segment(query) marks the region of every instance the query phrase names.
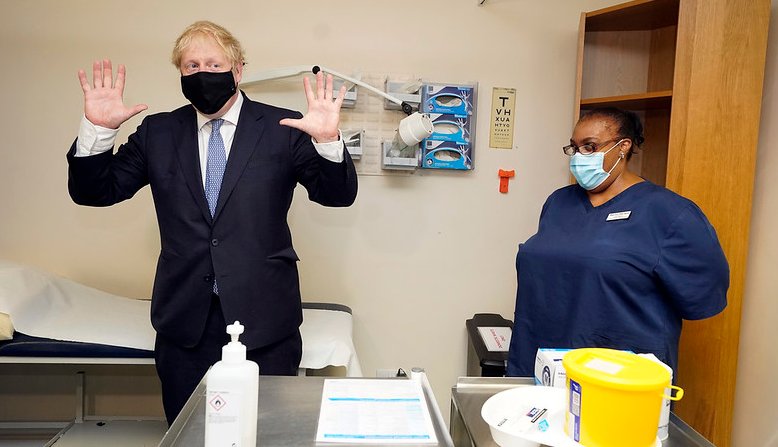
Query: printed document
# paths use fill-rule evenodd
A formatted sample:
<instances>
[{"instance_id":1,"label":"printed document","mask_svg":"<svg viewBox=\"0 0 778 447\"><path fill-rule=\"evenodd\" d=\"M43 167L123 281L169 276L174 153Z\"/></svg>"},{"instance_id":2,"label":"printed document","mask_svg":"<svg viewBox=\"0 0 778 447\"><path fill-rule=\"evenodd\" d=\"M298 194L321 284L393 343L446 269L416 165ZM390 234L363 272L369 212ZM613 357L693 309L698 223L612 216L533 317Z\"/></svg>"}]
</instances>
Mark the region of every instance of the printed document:
<instances>
[{"instance_id":1,"label":"printed document","mask_svg":"<svg viewBox=\"0 0 778 447\"><path fill-rule=\"evenodd\" d=\"M438 444L435 432L420 381L409 379L328 379L324 382L316 443L392 444Z\"/></svg>"}]
</instances>

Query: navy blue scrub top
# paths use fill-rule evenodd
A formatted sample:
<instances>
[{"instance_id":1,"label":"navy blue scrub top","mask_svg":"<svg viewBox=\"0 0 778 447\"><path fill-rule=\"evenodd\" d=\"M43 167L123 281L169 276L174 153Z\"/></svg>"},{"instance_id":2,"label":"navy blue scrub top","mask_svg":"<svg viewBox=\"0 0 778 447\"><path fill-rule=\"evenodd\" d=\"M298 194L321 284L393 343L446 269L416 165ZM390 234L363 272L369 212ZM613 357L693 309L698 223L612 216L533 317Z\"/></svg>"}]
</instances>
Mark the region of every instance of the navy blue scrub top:
<instances>
[{"instance_id":1,"label":"navy blue scrub top","mask_svg":"<svg viewBox=\"0 0 778 447\"><path fill-rule=\"evenodd\" d=\"M514 321L507 372L508 376L533 376L537 348L564 348L601 347L629 350L638 353L652 353L677 371L678 344L683 319L704 319L720 312L726 307L726 294L729 284L729 268L714 230L700 209L691 201L651 182L645 181L630 187L611 200L597 207L592 206L584 189L576 184L559 189L548 198L542 209L538 232L519 247L516 263L518 284Z\"/></svg>"}]
</instances>

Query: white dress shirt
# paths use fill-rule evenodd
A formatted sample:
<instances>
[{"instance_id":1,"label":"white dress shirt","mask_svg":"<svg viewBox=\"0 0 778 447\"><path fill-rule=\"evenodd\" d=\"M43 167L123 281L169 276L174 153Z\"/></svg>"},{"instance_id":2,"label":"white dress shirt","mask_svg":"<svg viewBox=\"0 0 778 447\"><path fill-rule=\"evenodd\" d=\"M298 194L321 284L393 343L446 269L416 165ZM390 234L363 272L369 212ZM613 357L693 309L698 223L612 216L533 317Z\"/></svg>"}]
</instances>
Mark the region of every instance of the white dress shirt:
<instances>
[{"instance_id":1,"label":"white dress shirt","mask_svg":"<svg viewBox=\"0 0 778 447\"><path fill-rule=\"evenodd\" d=\"M81 157L95 155L108 151L114 146L118 130L95 125L83 116L81 122L76 147L75 157ZM221 117L224 121L220 129L221 135L225 145L226 155L228 160L242 105L244 101L243 95L239 93L235 102L225 114ZM201 172L201 176L204 184L206 176L207 152L211 129L210 119L197 112L198 143ZM311 138L314 147L321 157L338 164L344 160L342 137L339 130L339 140L327 143L318 143Z\"/></svg>"}]
</instances>

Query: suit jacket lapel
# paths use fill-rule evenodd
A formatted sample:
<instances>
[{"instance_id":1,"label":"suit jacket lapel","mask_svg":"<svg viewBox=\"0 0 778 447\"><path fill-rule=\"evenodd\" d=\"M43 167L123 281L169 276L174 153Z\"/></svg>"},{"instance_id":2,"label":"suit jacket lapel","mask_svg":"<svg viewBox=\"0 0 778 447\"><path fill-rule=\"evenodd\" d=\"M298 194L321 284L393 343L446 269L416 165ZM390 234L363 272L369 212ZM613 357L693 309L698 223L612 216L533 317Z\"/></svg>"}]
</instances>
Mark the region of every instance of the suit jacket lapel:
<instances>
[{"instance_id":1,"label":"suit jacket lapel","mask_svg":"<svg viewBox=\"0 0 778 447\"><path fill-rule=\"evenodd\" d=\"M264 123L262 114L255 105L244 94L244 101L225 170L214 216L214 221L218 218L236 185L248 161L255 150L258 142L264 130Z\"/></svg>"},{"instance_id":2,"label":"suit jacket lapel","mask_svg":"<svg viewBox=\"0 0 778 447\"><path fill-rule=\"evenodd\" d=\"M200 164L198 144L198 130L196 127L196 118L194 109L190 106L183 111L179 117L180 125L174 136L179 163L187 185L198 207L206 220L211 222L211 217L204 191Z\"/></svg>"}]
</instances>

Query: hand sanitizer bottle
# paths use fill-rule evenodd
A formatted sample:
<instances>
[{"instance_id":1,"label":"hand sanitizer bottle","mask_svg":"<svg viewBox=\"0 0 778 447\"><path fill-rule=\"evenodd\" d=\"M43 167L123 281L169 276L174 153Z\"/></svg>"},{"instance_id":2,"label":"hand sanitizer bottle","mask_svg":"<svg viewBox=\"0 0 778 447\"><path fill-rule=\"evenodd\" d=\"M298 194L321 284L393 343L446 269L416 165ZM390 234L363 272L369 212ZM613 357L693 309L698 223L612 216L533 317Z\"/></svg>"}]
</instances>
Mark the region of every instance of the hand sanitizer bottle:
<instances>
[{"instance_id":1,"label":"hand sanitizer bottle","mask_svg":"<svg viewBox=\"0 0 778 447\"><path fill-rule=\"evenodd\" d=\"M213 365L207 374L206 380L205 419L205 447L255 447L257 435L258 393L259 369L257 364L246 359L246 347L237 340L245 328L236 320L235 323L227 326L227 332L231 337L231 341L222 348L222 360Z\"/></svg>"}]
</instances>

